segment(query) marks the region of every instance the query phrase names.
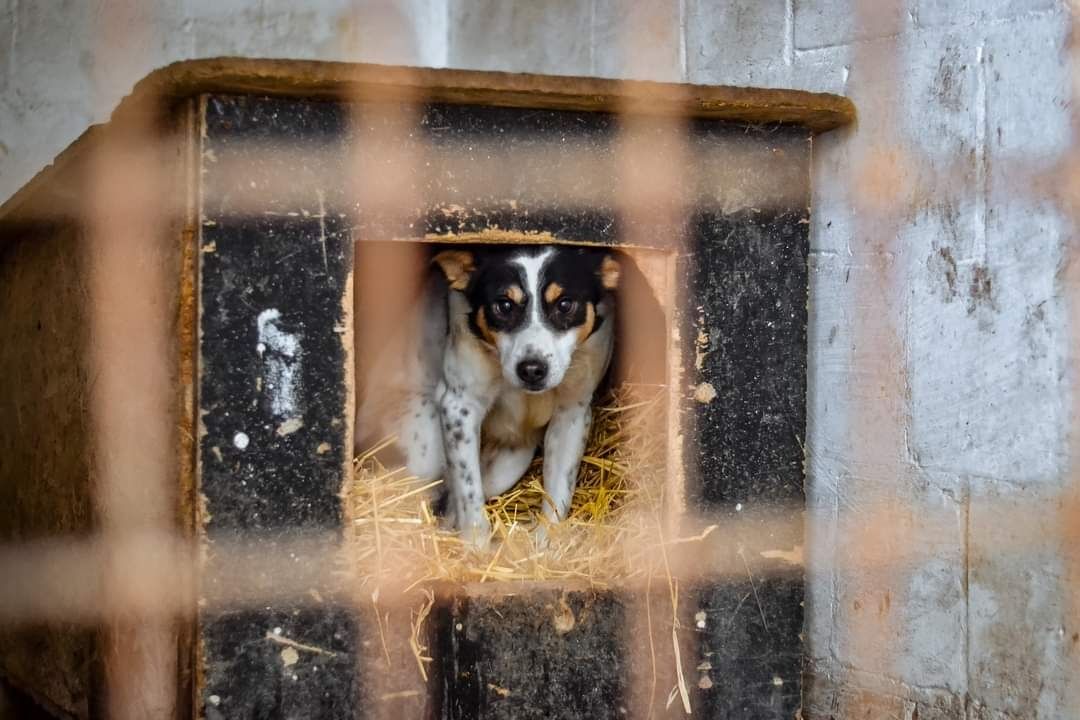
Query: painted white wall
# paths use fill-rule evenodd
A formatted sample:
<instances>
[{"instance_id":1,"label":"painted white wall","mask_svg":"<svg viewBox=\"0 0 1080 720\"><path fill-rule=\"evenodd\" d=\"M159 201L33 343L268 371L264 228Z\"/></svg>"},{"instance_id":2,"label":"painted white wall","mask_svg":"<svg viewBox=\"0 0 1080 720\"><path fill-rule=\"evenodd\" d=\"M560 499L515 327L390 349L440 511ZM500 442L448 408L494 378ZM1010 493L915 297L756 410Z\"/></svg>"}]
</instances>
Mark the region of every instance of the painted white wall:
<instances>
[{"instance_id":1,"label":"painted white wall","mask_svg":"<svg viewBox=\"0 0 1080 720\"><path fill-rule=\"evenodd\" d=\"M877 699L880 716L961 718L1065 717L1068 655L1080 652L1063 604L1064 554L1052 520L1067 477L1066 433L1071 415L1063 265L1070 221L1046 193L1070 145L1069 11L1061 0L869 0L857 8L854 0L390 0L384 2L191 0L134 3L137 13L103 0L0 0L0 198L9 196L91 123L101 121L138 78L173 60L219 55L312 58L801 88L848 94L859 106L858 126L820 138L815 145L811 271L808 460L808 646L820 680L809 709L837 711L859 691ZM911 510L895 520L912 560L897 572L845 571L846 561L890 502ZM1001 549L1034 521L1048 526L1021 555ZM869 626L887 629L870 643L856 631Z\"/></svg>"},{"instance_id":2,"label":"painted white wall","mask_svg":"<svg viewBox=\"0 0 1080 720\"><path fill-rule=\"evenodd\" d=\"M448 21L445 0L304 0L0 0L0 198L7 199L91 124L104 121L133 85L152 70L179 60L219 56L275 57L443 66L447 63Z\"/></svg>"}]
</instances>

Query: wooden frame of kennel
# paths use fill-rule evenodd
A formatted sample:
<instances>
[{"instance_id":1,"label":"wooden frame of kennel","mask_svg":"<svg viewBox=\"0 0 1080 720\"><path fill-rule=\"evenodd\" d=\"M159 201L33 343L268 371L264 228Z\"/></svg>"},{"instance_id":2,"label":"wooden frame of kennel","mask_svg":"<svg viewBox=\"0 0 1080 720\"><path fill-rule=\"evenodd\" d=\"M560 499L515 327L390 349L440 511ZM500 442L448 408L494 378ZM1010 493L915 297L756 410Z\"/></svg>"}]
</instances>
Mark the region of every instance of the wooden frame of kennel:
<instances>
[{"instance_id":1,"label":"wooden frame of kennel","mask_svg":"<svg viewBox=\"0 0 1080 720\"><path fill-rule=\"evenodd\" d=\"M355 191L339 158L349 129L343 103L412 109L416 114L375 115L370 125L392 156L412 149L400 123L447 113L458 124L538 132L548 123L592 125L607 167L639 165L660 174L646 182L632 169L623 176L634 203L604 205L582 223L588 233L553 234L559 240L639 245L671 253L665 281L694 299L673 322L683 342L669 345L671 369L681 376L671 432L702 444L694 474L718 479L698 486L691 501L732 527L750 583L695 587L684 626L704 630L714 614L739 612L743 592L780 594L788 633L778 647L748 630L727 656L722 639L704 637L698 649L733 672L731 693L708 693L713 681L692 687L695 702L715 712L740 709L777 718L797 706L802 563L775 555L745 560L754 532L774 528L766 511L749 522L740 497L783 508L786 520L801 517L801 449L805 380L805 309L810 137L853 121L851 102L835 96L798 92L290 61L219 59L178 63L149 75L105 125L92 128L0 209L0 326L11 340L0 349L0 370L18 381L0 384L0 412L20 420L0 436L0 539L27 543L59 535L121 549L130 524L194 543L198 572L174 578L180 600L165 613L199 620L164 623L161 637L173 645L174 716L235 717L273 711L323 717L416 710L413 703L379 711L354 654L362 633L352 603L321 597L332 563L310 561L341 528L339 491L351 469L351 249L355 236L395 237L402 209L385 197L359 218L338 214L326 180ZM609 683L620 697L582 693L571 681L520 692L510 701L500 691L527 674L480 651L506 628L504 616L524 618L545 605L594 618L576 646L552 644L533 626L537 646L582 662L582 651L612 659L606 675L634 673L609 640L627 616L621 599L540 587L528 601L474 594L440 607L435 641L447 652L470 648L445 666L431 711L444 717L552 712L542 694L558 685L560 712L571 715L631 701L626 681ZM127 580L127 570L104 564L99 614L58 604L59 617L3 631L0 673L47 707L72 718L100 715L123 692L141 631L108 609L129 599L108 589ZM721 190L717 208L692 210L687 234L715 250L706 264L675 261L686 248L655 240L671 213L691 210L684 197L658 191L689 167ZM426 211L411 219L428 225L416 238L454 243L474 232L551 233L558 212L515 226L518 208L456 217L433 195L440 217ZM752 404L781 393L798 395L783 414L721 441L721 407ZM275 403L251 395L252 377L276 372L279 383L294 370L296 337L305 338L304 390ZM678 140L687 129L715 136L737 171L676 151L657 153L655 144ZM118 466L126 456L163 487L148 506L123 507L133 483ZM786 468L787 476L754 488L730 466L736 445L753 448L745 462ZM768 658L743 652L761 642L767 653L779 647L796 673L777 686ZM778 322L784 330L765 334L729 353L718 337ZM488 672L491 697L461 701L478 687L462 664ZM301 208L287 207L290 187L323 188ZM149 396L134 413L125 410L125 391ZM740 315L731 298L744 298L761 317ZM254 153L258 139L275 138L271 155ZM649 165L655 153L688 165ZM387 156L370 156L352 168L373 168ZM136 230L108 241L109 225ZM282 647L301 652L282 670ZM243 309L257 285L261 306ZM767 382L769 372L792 380L784 386ZM764 358L755 376L746 358ZM145 385L127 387L132 370ZM148 524L139 512L160 511ZM769 425L783 424L783 442Z\"/></svg>"}]
</instances>

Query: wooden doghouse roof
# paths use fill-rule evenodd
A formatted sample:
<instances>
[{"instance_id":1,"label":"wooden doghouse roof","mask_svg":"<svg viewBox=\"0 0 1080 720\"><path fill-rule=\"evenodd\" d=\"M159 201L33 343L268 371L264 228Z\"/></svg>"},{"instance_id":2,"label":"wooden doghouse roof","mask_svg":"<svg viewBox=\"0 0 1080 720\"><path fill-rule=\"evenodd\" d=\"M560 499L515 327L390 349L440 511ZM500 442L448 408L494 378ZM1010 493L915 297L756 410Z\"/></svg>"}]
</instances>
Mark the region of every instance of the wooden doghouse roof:
<instances>
[{"instance_id":1,"label":"wooden doghouse roof","mask_svg":"<svg viewBox=\"0 0 1080 720\"><path fill-rule=\"evenodd\" d=\"M135 85L133 92L121 102L106 124L93 126L0 207L0 236L20 224L65 215L79 199L70 180L92 149L109 129L122 128L133 119L160 118L177 102L208 92L335 98L436 102L603 112L630 112L634 114L700 118L752 124L784 124L801 126L816 134L849 124L856 118L852 101L836 95L795 90L696 85L444 69L434 69L313 61L225 58L181 61L156 70Z\"/></svg>"}]
</instances>

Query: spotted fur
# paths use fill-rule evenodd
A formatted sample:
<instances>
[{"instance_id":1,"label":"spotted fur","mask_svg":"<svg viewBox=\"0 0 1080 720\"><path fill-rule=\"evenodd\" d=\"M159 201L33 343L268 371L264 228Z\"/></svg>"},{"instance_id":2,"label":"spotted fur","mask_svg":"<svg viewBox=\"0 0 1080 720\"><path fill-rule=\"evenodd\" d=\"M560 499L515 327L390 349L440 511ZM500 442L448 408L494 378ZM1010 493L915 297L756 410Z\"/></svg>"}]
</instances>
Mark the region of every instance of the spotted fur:
<instances>
[{"instance_id":1,"label":"spotted fur","mask_svg":"<svg viewBox=\"0 0 1080 720\"><path fill-rule=\"evenodd\" d=\"M619 275L618 263L602 249L558 246L451 248L434 256L441 273L432 278L420 309L421 317L407 324L405 335L419 341L404 361L384 370L400 381L405 401L398 403L400 410L381 413L369 398L358 405L358 439L362 429L377 427L395 431L409 471L423 478L445 477L448 494L447 514L470 541L485 545L490 531L483 509L484 500L511 489L525 472L541 442L544 448L544 488L551 501L544 506L547 518L555 523L567 516L591 419L590 401L609 364L614 342L614 297ZM395 386L378 377L368 379L378 395L393 394Z\"/></svg>"}]
</instances>

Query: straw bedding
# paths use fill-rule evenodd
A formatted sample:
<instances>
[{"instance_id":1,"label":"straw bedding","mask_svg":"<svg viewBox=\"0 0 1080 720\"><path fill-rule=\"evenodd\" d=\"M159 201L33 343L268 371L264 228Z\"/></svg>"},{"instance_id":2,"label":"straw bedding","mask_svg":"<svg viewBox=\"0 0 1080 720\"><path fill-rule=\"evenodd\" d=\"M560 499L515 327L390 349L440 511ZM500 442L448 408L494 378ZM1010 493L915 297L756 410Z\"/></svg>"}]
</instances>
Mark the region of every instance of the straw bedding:
<instances>
[{"instance_id":1,"label":"straw bedding","mask_svg":"<svg viewBox=\"0 0 1080 720\"><path fill-rule=\"evenodd\" d=\"M499 581L582 581L595 586L608 586L658 571L656 547L663 544L661 525L666 447L665 393L663 387L625 384L600 397L594 405L594 417L569 518L558 525L547 527L542 516L542 461L537 457L518 486L487 503L486 510L493 529L491 548L482 552L463 543L455 531L445 528L431 510L431 501L441 481L425 483L407 475L403 468L386 468L376 457L389 440L356 457L348 501L352 524L350 570L356 573L360 591L377 592L390 586L402 592L437 583L487 583ZM538 541L537 524L545 524L547 542Z\"/></svg>"}]
</instances>

